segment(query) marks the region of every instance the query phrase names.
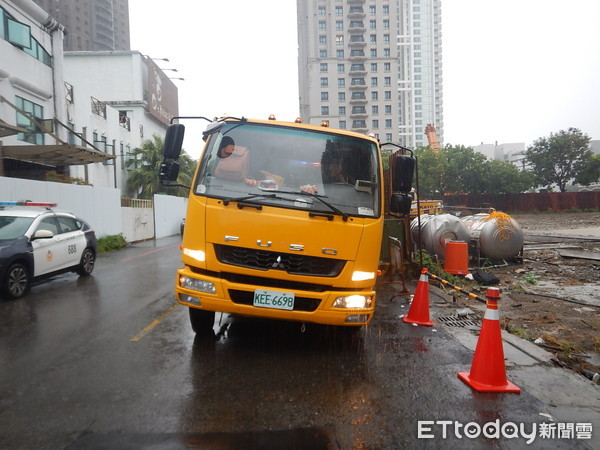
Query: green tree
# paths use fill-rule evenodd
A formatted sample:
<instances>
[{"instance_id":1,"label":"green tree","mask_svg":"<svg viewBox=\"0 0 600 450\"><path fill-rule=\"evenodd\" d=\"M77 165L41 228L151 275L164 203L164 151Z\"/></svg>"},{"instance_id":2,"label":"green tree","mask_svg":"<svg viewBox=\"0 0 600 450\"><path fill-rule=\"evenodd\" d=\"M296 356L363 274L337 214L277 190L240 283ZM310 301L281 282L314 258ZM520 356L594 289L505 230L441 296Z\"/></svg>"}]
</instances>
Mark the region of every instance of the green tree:
<instances>
[{"instance_id":1,"label":"green tree","mask_svg":"<svg viewBox=\"0 0 600 450\"><path fill-rule=\"evenodd\" d=\"M582 170L578 172L574 179L575 183L587 186L593 183L600 181L600 154L596 154L591 156L584 166Z\"/></svg>"},{"instance_id":2,"label":"green tree","mask_svg":"<svg viewBox=\"0 0 600 450\"><path fill-rule=\"evenodd\" d=\"M180 196L184 197L188 195L189 189L182 187L170 187L162 186L158 177L159 169L163 159L162 151L164 144L163 139L157 135L153 135L153 140L145 140L140 147L133 149L131 158L127 165L134 168L129 174L127 182L127 186L130 192L138 198L145 199L151 199L154 194L166 194ZM186 186L190 186L197 163L193 160L183 151L179 159L180 169L177 184L181 184Z\"/></svg>"},{"instance_id":3,"label":"green tree","mask_svg":"<svg viewBox=\"0 0 600 450\"><path fill-rule=\"evenodd\" d=\"M479 194L484 192L487 178L485 167L487 160L486 156L481 153L475 151L471 148L460 145L455 147L447 146L442 151L447 154L448 169L447 175L450 181L451 192L458 193L462 193Z\"/></svg>"},{"instance_id":4,"label":"green tree","mask_svg":"<svg viewBox=\"0 0 600 450\"><path fill-rule=\"evenodd\" d=\"M535 182L535 176L530 171L521 171L512 162L497 160L486 161L485 168L485 176L484 193L489 194L505 194L520 193L525 191L534 186Z\"/></svg>"},{"instance_id":5,"label":"green tree","mask_svg":"<svg viewBox=\"0 0 600 450\"><path fill-rule=\"evenodd\" d=\"M525 160L531 165L532 171L535 175L537 186L545 186L549 188L555 183L561 192L565 192L567 183L574 179L577 175L585 169L586 162L590 160L592 153L588 146L591 139L576 128L570 128L566 131L562 130L555 134L551 133L549 137L542 137L535 141L526 151Z\"/></svg>"},{"instance_id":6,"label":"green tree","mask_svg":"<svg viewBox=\"0 0 600 450\"><path fill-rule=\"evenodd\" d=\"M420 147L414 152L418 162L419 180L419 190L421 198L441 198L449 189L449 183L447 172L447 155L442 151L435 151L428 147Z\"/></svg>"}]
</instances>

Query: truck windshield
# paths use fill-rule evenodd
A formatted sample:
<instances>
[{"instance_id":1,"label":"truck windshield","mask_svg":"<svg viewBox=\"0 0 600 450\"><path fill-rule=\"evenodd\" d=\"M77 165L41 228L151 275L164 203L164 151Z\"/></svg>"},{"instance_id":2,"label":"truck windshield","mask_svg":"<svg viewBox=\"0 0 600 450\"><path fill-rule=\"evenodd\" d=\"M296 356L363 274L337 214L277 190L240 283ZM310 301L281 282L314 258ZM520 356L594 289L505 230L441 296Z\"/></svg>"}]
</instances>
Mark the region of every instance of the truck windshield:
<instances>
[{"instance_id":1,"label":"truck windshield","mask_svg":"<svg viewBox=\"0 0 600 450\"><path fill-rule=\"evenodd\" d=\"M379 217L380 213L379 192L380 186L377 147L372 141L351 136L296 128L247 123L229 123L211 137L201 161L193 190L193 194L230 200L249 199L254 203L335 214L339 213L351 216Z\"/></svg>"}]
</instances>

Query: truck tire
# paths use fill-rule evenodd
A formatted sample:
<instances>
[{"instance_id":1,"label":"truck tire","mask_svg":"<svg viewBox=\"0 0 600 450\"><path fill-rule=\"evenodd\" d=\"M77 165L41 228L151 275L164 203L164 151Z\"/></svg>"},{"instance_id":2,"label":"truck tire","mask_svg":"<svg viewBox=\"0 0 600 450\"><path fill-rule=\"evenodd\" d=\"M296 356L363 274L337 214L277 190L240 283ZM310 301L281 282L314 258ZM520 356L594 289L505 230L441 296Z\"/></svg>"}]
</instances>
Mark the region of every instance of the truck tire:
<instances>
[{"instance_id":1,"label":"truck tire","mask_svg":"<svg viewBox=\"0 0 600 450\"><path fill-rule=\"evenodd\" d=\"M215 315L215 311L208 311L202 310L195 308L189 308L189 314L191 326L194 332L198 334L209 334L213 329Z\"/></svg>"}]
</instances>

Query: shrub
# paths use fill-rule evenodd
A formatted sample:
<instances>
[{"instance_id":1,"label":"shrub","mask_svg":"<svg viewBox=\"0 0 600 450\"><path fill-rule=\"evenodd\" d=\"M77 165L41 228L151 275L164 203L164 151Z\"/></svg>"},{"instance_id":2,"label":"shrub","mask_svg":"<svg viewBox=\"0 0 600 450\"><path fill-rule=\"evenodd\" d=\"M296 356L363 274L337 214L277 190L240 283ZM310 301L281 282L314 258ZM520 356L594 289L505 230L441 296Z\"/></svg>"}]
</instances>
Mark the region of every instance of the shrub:
<instances>
[{"instance_id":1,"label":"shrub","mask_svg":"<svg viewBox=\"0 0 600 450\"><path fill-rule=\"evenodd\" d=\"M103 253L112 251L119 250L128 246L128 243L125 239L122 234L117 235L110 235L102 237L98 239L98 249L99 253Z\"/></svg>"}]
</instances>

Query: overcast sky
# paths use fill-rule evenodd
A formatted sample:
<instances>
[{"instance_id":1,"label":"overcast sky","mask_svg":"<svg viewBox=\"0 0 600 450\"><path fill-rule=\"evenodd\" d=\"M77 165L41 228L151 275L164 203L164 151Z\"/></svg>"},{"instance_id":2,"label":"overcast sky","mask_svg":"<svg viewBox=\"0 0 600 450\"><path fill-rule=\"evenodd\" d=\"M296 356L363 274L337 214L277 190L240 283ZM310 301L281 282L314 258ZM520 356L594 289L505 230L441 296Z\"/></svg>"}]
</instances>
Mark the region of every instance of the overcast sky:
<instances>
[{"instance_id":1,"label":"overcast sky","mask_svg":"<svg viewBox=\"0 0 600 450\"><path fill-rule=\"evenodd\" d=\"M593 139L600 138L600 0L443 0L442 5L442 32L444 95L444 144L460 145L524 142L527 147L536 139L570 127L578 128ZM283 120L293 120L299 115L298 94L296 0L230 0L222 2L198 2L186 0L129 0L130 12L131 48L154 58L169 58L170 62L156 61L170 75L186 79L174 81L179 89L180 115L201 115L211 117L224 114L266 119L271 112ZM206 124L186 122L186 136L184 147L192 157L197 157L202 144L199 137Z\"/></svg>"}]
</instances>

